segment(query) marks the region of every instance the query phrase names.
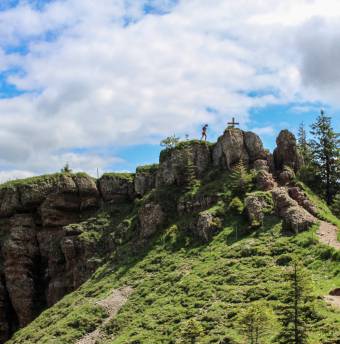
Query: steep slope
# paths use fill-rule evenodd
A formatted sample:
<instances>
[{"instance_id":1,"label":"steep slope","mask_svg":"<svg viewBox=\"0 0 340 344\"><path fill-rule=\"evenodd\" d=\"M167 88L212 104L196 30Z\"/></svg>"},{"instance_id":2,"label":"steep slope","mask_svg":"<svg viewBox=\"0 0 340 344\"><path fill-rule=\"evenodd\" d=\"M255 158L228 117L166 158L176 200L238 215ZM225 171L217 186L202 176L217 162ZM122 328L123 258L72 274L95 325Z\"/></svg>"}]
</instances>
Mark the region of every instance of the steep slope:
<instances>
[{"instance_id":1,"label":"steep slope","mask_svg":"<svg viewBox=\"0 0 340 344\"><path fill-rule=\"evenodd\" d=\"M241 216L227 215L221 232L207 245L200 244L190 235L185 233L180 224L172 225L165 229L137 256L131 254L130 247L124 248L117 257L98 270L91 279L75 292L67 296L53 307L46 311L30 325L16 334L10 343L71 343L104 324L100 343L174 343L178 339L188 319L193 318L201 323L204 331L200 339L200 343L244 343L237 329L237 316L242 308L258 300L263 300L275 310L280 302L282 292L286 285L283 276L283 272L292 255L296 254L306 265L314 282L314 292L318 297L311 335L311 343L335 343L340 334L340 311L326 306L321 297L340 284L339 254L318 243L315 236L315 229L293 236L282 236L282 229L280 220L274 216L266 217L263 228L249 235L247 224ZM134 291L116 317L105 324L107 312L95 302L105 299L117 289L124 286L130 286ZM269 337L274 337L279 328L275 323Z\"/></svg>"},{"instance_id":2,"label":"steep slope","mask_svg":"<svg viewBox=\"0 0 340 344\"><path fill-rule=\"evenodd\" d=\"M339 335L339 311L327 307L322 297L340 285L339 252L319 243L316 236L318 218L340 225L326 207L303 185L296 181L294 173L300 164L295 139L286 131L280 134L274 158L263 148L261 140L253 133L230 128L212 145L197 141L182 142L175 148L162 151L159 164L137 168L136 174L106 174L97 182L87 176L63 174L3 185L1 208L5 210L0 228L0 275L3 281L0 289L0 320L3 339L19 326L23 328L7 343L92 343L175 343L188 325L188 319L194 319L202 325L200 343L242 343L243 339L237 328L237 319L241 309L261 299L274 311L279 307L286 281L282 275L294 255L305 263L314 285L314 294L320 297L316 303L316 310L310 315L313 325L311 336L313 343L335 343ZM278 326L274 321L268 339L277 335ZM29 325L25 327L40 311L50 307ZM24 207L25 198L36 200ZM105 305L110 301L114 314ZM133 291L126 294L121 298L123 290ZM24 195L28 188L30 197Z\"/></svg>"}]
</instances>

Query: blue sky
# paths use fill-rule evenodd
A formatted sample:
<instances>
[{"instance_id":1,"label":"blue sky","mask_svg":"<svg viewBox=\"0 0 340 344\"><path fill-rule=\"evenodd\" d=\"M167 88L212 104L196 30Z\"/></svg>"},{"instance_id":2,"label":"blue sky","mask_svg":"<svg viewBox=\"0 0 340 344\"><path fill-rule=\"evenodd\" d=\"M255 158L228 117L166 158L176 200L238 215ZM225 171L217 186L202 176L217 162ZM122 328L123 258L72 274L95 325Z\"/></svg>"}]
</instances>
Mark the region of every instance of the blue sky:
<instances>
[{"instance_id":1,"label":"blue sky","mask_svg":"<svg viewBox=\"0 0 340 344\"><path fill-rule=\"evenodd\" d=\"M164 137L175 134L181 137L199 138L202 124L209 123L209 140L215 141L233 116L237 118L242 129L254 131L260 135L266 147L272 150L279 130L287 128L296 133L299 123L304 122L307 130L322 108L331 116L335 130L340 131L340 100L338 94L340 83L340 3L334 0L267 1L265 7L262 1L232 1L215 0L209 3L203 0L103 0L96 3L90 0L2 0L0 7L0 181L56 171L68 162L74 170L84 170L93 175L107 171L133 171L138 165L157 162L160 150L159 142Z\"/></svg>"}]
</instances>

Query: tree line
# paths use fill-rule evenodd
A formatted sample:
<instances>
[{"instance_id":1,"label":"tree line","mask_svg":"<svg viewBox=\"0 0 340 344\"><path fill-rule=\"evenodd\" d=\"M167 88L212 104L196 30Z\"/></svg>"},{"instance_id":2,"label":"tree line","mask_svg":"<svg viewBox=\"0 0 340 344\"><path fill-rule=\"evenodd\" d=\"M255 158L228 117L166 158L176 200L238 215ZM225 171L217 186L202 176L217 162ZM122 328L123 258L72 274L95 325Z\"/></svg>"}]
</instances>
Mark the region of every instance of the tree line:
<instances>
[{"instance_id":1,"label":"tree line","mask_svg":"<svg viewBox=\"0 0 340 344\"><path fill-rule=\"evenodd\" d=\"M307 140L307 133L303 122L300 124L298 132L298 144L299 150L304 161L304 164L299 173L299 178L310 187L330 205L334 213L340 217L340 134L335 132L332 126L331 117L325 115L324 111L321 111L315 122L311 125L310 130L311 138Z\"/></svg>"}]
</instances>

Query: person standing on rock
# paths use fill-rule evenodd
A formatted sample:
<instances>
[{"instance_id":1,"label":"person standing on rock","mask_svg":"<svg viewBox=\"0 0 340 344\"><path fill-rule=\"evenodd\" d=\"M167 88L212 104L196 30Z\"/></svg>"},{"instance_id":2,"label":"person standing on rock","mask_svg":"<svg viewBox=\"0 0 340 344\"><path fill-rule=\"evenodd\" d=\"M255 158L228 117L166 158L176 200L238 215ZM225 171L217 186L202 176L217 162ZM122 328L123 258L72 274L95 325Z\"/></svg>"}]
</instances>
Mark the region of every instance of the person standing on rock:
<instances>
[{"instance_id":1,"label":"person standing on rock","mask_svg":"<svg viewBox=\"0 0 340 344\"><path fill-rule=\"evenodd\" d=\"M201 141L204 139L205 142L207 139L207 132L208 124L205 124L202 128L202 134Z\"/></svg>"}]
</instances>

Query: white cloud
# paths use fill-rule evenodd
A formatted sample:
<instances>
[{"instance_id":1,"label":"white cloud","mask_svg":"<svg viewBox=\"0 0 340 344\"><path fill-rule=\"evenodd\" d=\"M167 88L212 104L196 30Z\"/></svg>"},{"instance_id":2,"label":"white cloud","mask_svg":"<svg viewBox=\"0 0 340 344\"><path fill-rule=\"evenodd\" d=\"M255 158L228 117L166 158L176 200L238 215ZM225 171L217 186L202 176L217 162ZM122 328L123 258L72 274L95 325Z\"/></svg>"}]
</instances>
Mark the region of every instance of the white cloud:
<instances>
[{"instance_id":1,"label":"white cloud","mask_svg":"<svg viewBox=\"0 0 340 344\"><path fill-rule=\"evenodd\" d=\"M259 135L267 135L271 136L275 135L276 131L275 130L272 126L268 126L264 127L258 127L250 129L250 131L252 131Z\"/></svg>"},{"instance_id":2,"label":"white cloud","mask_svg":"<svg viewBox=\"0 0 340 344\"><path fill-rule=\"evenodd\" d=\"M214 127L222 126L235 113L242 124L249 122L249 110L254 107L298 101L318 101L318 89L323 86L323 95L336 104L338 100L331 91L324 90L322 79L324 68L338 65L338 37L333 32L340 13L339 1L331 0L272 0L264 1L182 0L175 7L170 0L151 1L151 5L163 11L171 11L166 15L144 15L143 8L147 1L101 0L54 0L39 11L31 7L28 1L22 1L19 6L0 12L0 44L2 48L25 41L29 48L26 55L0 53L0 69L4 70L11 66L18 66L25 73L9 77L9 82L30 93L11 99L0 99L0 164L6 168L36 173L59 168L67 159L80 169L91 171L95 168L107 169L106 158L98 154L73 154L74 148L84 147L92 151L99 147L158 142L160 138L173 133L192 133L199 124L208 122ZM321 17L324 29L318 31L318 38L322 40L320 52L313 45L315 16ZM250 97L247 92L265 89L275 90L274 94L267 94L261 97ZM265 134L271 134L270 127L257 129ZM52 32L56 36L52 39L46 40ZM206 108L212 108L217 111L211 112ZM313 63L315 57L320 65Z\"/></svg>"}]
</instances>

